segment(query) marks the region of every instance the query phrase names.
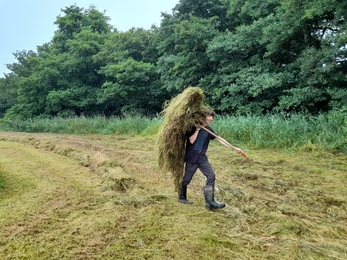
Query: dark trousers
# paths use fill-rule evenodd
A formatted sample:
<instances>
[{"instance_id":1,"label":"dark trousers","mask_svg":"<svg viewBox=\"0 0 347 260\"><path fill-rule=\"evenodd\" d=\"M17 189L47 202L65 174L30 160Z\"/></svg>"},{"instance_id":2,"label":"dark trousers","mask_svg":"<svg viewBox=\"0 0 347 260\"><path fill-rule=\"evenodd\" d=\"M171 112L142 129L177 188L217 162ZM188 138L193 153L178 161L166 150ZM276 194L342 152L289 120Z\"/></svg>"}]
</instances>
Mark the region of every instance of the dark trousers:
<instances>
[{"instance_id":1,"label":"dark trousers","mask_svg":"<svg viewBox=\"0 0 347 260\"><path fill-rule=\"evenodd\" d=\"M202 163L198 163L194 164L186 163L185 167L185 171L183 179L183 185L188 185L191 181L193 177L197 170L198 169L204 174L207 179L206 180L206 185L213 185L214 187L215 181L215 174L208 160L206 160L206 161Z\"/></svg>"}]
</instances>

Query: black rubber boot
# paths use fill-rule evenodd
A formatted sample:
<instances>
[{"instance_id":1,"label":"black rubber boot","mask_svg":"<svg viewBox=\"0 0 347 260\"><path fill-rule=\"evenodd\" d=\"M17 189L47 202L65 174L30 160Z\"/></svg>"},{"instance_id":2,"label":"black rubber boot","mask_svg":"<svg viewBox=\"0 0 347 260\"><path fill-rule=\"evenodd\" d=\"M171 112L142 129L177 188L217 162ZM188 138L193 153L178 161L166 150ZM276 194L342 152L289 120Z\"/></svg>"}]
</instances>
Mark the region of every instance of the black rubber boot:
<instances>
[{"instance_id":1,"label":"black rubber boot","mask_svg":"<svg viewBox=\"0 0 347 260\"><path fill-rule=\"evenodd\" d=\"M208 185L203 188L205 200L206 202L206 208L210 210L215 209L220 209L225 207L225 204L217 202L214 199L214 186L210 185Z\"/></svg>"},{"instance_id":2,"label":"black rubber boot","mask_svg":"<svg viewBox=\"0 0 347 260\"><path fill-rule=\"evenodd\" d=\"M186 197L187 197L187 185L184 185L182 184L179 194L178 200L180 203L187 204L193 204L193 202L188 201Z\"/></svg>"}]
</instances>

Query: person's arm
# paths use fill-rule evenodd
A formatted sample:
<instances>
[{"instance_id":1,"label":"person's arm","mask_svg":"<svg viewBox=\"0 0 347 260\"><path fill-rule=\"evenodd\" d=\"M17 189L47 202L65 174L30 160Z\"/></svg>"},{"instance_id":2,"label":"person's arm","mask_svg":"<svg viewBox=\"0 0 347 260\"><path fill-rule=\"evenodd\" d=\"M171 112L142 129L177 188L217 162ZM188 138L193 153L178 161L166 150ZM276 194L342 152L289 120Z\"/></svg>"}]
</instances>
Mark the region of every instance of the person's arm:
<instances>
[{"instance_id":1,"label":"person's arm","mask_svg":"<svg viewBox=\"0 0 347 260\"><path fill-rule=\"evenodd\" d=\"M189 138L189 141L192 145L196 140L199 133L200 129L200 128L197 127L195 131Z\"/></svg>"}]
</instances>

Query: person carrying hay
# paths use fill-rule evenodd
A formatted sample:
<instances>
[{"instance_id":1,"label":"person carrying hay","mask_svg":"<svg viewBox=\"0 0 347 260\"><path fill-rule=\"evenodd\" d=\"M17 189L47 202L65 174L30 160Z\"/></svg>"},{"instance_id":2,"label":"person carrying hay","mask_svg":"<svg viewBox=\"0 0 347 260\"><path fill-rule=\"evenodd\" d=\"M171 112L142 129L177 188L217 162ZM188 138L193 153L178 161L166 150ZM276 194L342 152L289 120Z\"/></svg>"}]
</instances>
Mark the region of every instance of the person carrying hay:
<instances>
[{"instance_id":1,"label":"person carrying hay","mask_svg":"<svg viewBox=\"0 0 347 260\"><path fill-rule=\"evenodd\" d=\"M225 204L214 201L215 174L210 164L206 154L209 144L210 140L216 139L215 138L216 132L208 125L213 121L215 116L215 112L208 108L206 115L205 121L202 122L202 126L198 125L194 126L187 136L186 151L184 160L185 162L185 167L183 179L180 189L178 201L185 204L191 204L193 203L187 200L187 188L198 168L204 174L206 178L206 186L203 187L204 195L206 204L206 208L210 210L224 208ZM220 143L228 148L230 148L221 139L217 138ZM215 135L212 135L210 132L214 133ZM203 130L208 129L209 131Z\"/></svg>"},{"instance_id":2,"label":"person carrying hay","mask_svg":"<svg viewBox=\"0 0 347 260\"><path fill-rule=\"evenodd\" d=\"M215 112L210 107L204 103L204 95L202 90L197 87L188 87L180 94L167 103L165 108L162 113L164 116L164 120L158 132L157 142L158 154L158 169L164 172L169 172L173 175L175 190L178 191L178 201L185 204L193 204L187 198L187 188L198 168L206 177L206 185L203 189L207 209L213 209L224 208L225 205L214 201L214 196L215 174L207 158L206 153L210 140L216 139L223 145L234 150L239 153L243 153L239 148L233 147L225 140L219 137L209 125L213 120L215 116Z\"/></svg>"}]
</instances>

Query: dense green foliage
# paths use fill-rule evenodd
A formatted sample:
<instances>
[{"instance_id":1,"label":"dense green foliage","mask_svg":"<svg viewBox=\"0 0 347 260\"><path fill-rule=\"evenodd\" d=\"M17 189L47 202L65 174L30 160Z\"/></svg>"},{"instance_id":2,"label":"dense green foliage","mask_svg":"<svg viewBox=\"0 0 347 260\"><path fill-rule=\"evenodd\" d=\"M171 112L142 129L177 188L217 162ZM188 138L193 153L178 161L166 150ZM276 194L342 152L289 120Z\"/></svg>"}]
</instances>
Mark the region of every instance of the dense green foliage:
<instances>
[{"instance_id":1,"label":"dense green foliage","mask_svg":"<svg viewBox=\"0 0 347 260\"><path fill-rule=\"evenodd\" d=\"M0 117L11 118L30 118L38 116L89 116L94 115L117 116L128 114L154 115L161 111L163 103L184 90L187 86L197 86L204 90L207 102L219 113L245 115L250 113L258 115L273 112L308 111L313 114L340 109L347 103L347 29L346 24L347 2L338 0L207 0L180 0L170 14L163 13L161 25L150 29L134 28L126 32L120 32L109 24L109 18L92 5L88 10L74 5L63 8L55 22L57 29L52 40L37 47L36 51L19 51L14 54L17 62L6 66L11 71L0 79Z\"/></svg>"},{"instance_id":2,"label":"dense green foliage","mask_svg":"<svg viewBox=\"0 0 347 260\"><path fill-rule=\"evenodd\" d=\"M347 112L333 111L328 114L320 114L315 116L311 116L306 113L288 113L260 115L230 116L217 116L212 125L219 135L225 138L231 143L244 149L259 148L290 149L301 149L336 150L347 153L347 140L346 136L347 130ZM92 118L83 117L65 118L39 118L23 120L17 119L8 120L6 123L0 124L0 130L18 131L25 132L57 133L80 134L108 134L141 135L149 136L157 134L160 127L163 123L163 119L158 117L151 119L147 117L136 116L122 117L111 117L97 116Z\"/></svg>"}]
</instances>

